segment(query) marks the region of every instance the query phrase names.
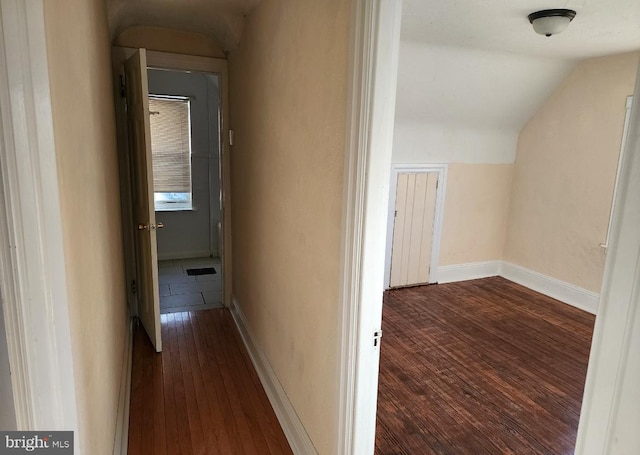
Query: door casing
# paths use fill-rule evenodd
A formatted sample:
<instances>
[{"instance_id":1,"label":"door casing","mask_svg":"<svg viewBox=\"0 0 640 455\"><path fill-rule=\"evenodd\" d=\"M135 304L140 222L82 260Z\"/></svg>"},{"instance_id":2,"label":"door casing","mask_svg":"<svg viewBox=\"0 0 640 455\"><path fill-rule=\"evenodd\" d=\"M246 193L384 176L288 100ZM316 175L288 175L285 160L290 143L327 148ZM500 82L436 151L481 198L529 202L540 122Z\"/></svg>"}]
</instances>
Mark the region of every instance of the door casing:
<instances>
[{"instance_id":1,"label":"door casing","mask_svg":"<svg viewBox=\"0 0 640 455\"><path fill-rule=\"evenodd\" d=\"M16 420L19 430L65 429L74 431L76 454L81 452L71 334L68 305L68 297L53 122L43 1L2 0L0 6L0 298L4 314Z\"/></svg>"}]
</instances>

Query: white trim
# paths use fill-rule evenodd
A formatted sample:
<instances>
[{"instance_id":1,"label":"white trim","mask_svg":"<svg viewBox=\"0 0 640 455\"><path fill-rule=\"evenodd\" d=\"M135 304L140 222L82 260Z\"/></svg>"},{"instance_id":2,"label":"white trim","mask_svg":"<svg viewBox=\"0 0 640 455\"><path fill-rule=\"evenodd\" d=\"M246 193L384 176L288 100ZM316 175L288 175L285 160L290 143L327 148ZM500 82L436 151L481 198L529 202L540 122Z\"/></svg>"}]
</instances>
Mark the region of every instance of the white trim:
<instances>
[{"instance_id":1,"label":"white trim","mask_svg":"<svg viewBox=\"0 0 640 455\"><path fill-rule=\"evenodd\" d=\"M606 237L605 242L599 246L607 250L609 245L611 236L611 232L616 203L621 171L622 171L622 165L626 149L626 144L633 101L633 96L628 96L625 105L625 116L622 137L617 168L611 205Z\"/></svg>"},{"instance_id":2,"label":"white trim","mask_svg":"<svg viewBox=\"0 0 640 455\"><path fill-rule=\"evenodd\" d=\"M290 401L264 353L260 350L250 330L245 317L237 301L233 297L230 311L259 378L294 454L299 455L309 455L318 454L299 417Z\"/></svg>"},{"instance_id":3,"label":"white trim","mask_svg":"<svg viewBox=\"0 0 640 455\"><path fill-rule=\"evenodd\" d=\"M2 289L18 428L24 430L58 429L74 430L76 453L80 452L70 330L68 312L65 264L50 94L43 7L42 0L23 1L3 0L0 6L2 33L0 37L0 97L3 136L0 163L4 195L2 219L0 257L2 272L0 285Z\"/></svg>"},{"instance_id":4,"label":"white trim","mask_svg":"<svg viewBox=\"0 0 640 455\"><path fill-rule=\"evenodd\" d=\"M398 0L355 0L352 6L352 39L350 53L350 78L347 114L342 252L340 286L340 312L338 323L339 402L336 435L337 446L333 452L337 455L365 455L374 453L379 355L379 347L373 345L373 334L381 327L387 211L397 78L402 2Z\"/></svg>"},{"instance_id":5,"label":"white trim","mask_svg":"<svg viewBox=\"0 0 640 455\"><path fill-rule=\"evenodd\" d=\"M438 283L442 284L446 283L470 280L500 275L501 267L501 261L487 261L483 262L467 263L460 264L441 266L438 269Z\"/></svg>"},{"instance_id":6,"label":"white trim","mask_svg":"<svg viewBox=\"0 0 640 455\"><path fill-rule=\"evenodd\" d=\"M572 284L518 265L503 261L492 261L458 264L439 267L439 284L471 280L496 276L500 276L540 293L595 315L598 308L599 294Z\"/></svg>"},{"instance_id":7,"label":"white trim","mask_svg":"<svg viewBox=\"0 0 640 455\"><path fill-rule=\"evenodd\" d=\"M219 91L216 97L212 92L211 87L216 84L211 80L215 77L217 86L220 87L221 83L221 78L217 75L208 74L205 76L207 89L208 121L210 126L208 130L209 152L208 150L209 192L209 246L210 254L214 257L218 257L222 249L221 242L222 224L223 222L220 202L222 191L222 182L221 177L222 165L221 161L222 153L222 148L221 136L223 133L221 126L222 113L222 96ZM216 179L218 183L216 187L213 183ZM215 129L211 126L216 125ZM211 158L215 155L215 159Z\"/></svg>"},{"instance_id":8,"label":"white trim","mask_svg":"<svg viewBox=\"0 0 640 455\"><path fill-rule=\"evenodd\" d=\"M594 331L575 451L577 455L622 454L640 454L640 414L638 410L640 374L640 267L640 156L640 103L633 103L626 151L621 167L619 190L617 194L612 226L611 242L607 255L599 310ZM640 78L637 78L634 94L636 98L640 93Z\"/></svg>"},{"instance_id":9,"label":"white trim","mask_svg":"<svg viewBox=\"0 0 640 455\"><path fill-rule=\"evenodd\" d=\"M433 227L430 268L429 283L438 283L439 259L443 216L446 187L448 164L392 164L391 175L386 246L384 288L386 289L390 288L391 258L392 252L397 192L397 182L399 174L404 173L436 173L438 177Z\"/></svg>"},{"instance_id":10,"label":"white trim","mask_svg":"<svg viewBox=\"0 0 640 455\"><path fill-rule=\"evenodd\" d=\"M128 451L129 417L130 413L131 380L132 372L133 344L133 325L134 319L128 317L129 321L127 335L125 342L119 398L113 451L113 455L127 455Z\"/></svg>"},{"instance_id":11,"label":"white trim","mask_svg":"<svg viewBox=\"0 0 640 455\"><path fill-rule=\"evenodd\" d=\"M170 260L179 259L206 258L211 256L211 252L207 249L205 250L195 251L172 253L164 254L162 255L158 255L158 260ZM214 254L213 257L217 257Z\"/></svg>"},{"instance_id":12,"label":"white trim","mask_svg":"<svg viewBox=\"0 0 640 455\"><path fill-rule=\"evenodd\" d=\"M596 314L598 308L599 294L572 284L508 262L502 262L500 275L509 280L522 285L528 288L590 313Z\"/></svg>"},{"instance_id":13,"label":"white trim","mask_svg":"<svg viewBox=\"0 0 640 455\"><path fill-rule=\"evenodd\" d=\"M197 71L221 75L226 73L228 64L225 58L206 57L160 51L147 50L148 61L148 69L155 69L183 71ZM133 48L123 48L122 49L130 50Z\"/></svg>"}]
</instances>

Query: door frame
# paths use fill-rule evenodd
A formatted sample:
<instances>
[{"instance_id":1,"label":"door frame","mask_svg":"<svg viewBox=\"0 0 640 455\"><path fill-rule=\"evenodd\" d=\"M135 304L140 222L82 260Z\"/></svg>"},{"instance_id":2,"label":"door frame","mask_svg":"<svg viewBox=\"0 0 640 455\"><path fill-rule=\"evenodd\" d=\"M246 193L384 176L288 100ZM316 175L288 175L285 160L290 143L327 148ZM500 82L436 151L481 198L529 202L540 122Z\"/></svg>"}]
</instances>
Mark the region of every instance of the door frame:
<instances>
[{"instance_id":1,"label":"door frame","mask_svg":"<svg viewBox=\"0 0 640 455\"><path fill-rule=\"evenodd\" d=\"M597 455L605 453L639 453L640 441L637 430L640 420L637 405L640 394L636 385L640 377L640 357L636 354L640 343L640 234L638 227L640 220L640 103L632 103L628 131L619 167L619 178L612 209L611 228L602 287L591 347L575 450L576 455ZM640 68L639 64L634 93L634 99L640 99Z\"/></svg>"},{"instance_id":2,"label":"door frame","mask_svg":"<svg viewBox=\"0 0 640 455\"><path fill-rule=\"evenodd\" d=\"M219 128L220 154L220 181L222 193L221 210L223 244L219 246L223 275L223 305L228 308L231 304L232 280L231 210L229 135L229 87L228 64L226 59L214 58L147 50L147 67L178 71L196 71L218 75L220 79L221 91ZM114 93L116 105L117 129L121 176L121 189L123 209L123 231L125 236L131 231L131 239L124 238L127 267L127 286L132 316L137 314L137 302L135 294L131 292L130 282L135 279L135 256L127 245L133 245L133 220L130 208L131 178L128 161L129 157L125 112L120 94L120 74L123 63L137 49L125 47L113 46L112 50Z\"/></svg>"},{"instance_id":3,"label":"door frame","mask_svg":"<svg viewBox=\"0 0 640 455\"><path fill-rule=\"evenodd\" d=\"M397 191L397 183L399 175L405 173L436 173L438 177L433 225L432 244L430 266L429 283L437 283L439 262L442 227L444 208L444 203L448 165L446 164L392 164L391 176L387 230L384 289L390 289L391 258L392 253Z\"/></svg>"},{"instance_id":4,"label":"door frame","mask_svg":"<svg viewBox=\"0 0 640 455\"><path fill-rule=\"evenodd\" d=\"M339 299L338 341L339 402L337 408L335 453L341 455L374 454L375 440L379 353L379 343L374 343L374 338L381 328L387 209L393 136L402 4L402 0L355 0L352 5L349 81L347 103L344 192Z\"/></svg>"},{"instance_id":5,"label":"door frame","mask_svg":"<svg viewBox=\"0 0 640 455\"><path fill-rule=\"evenodd\" d=\"M76 399L62 226L50 90L43 6L43 0L1 0L0 11L2 30L0 34L0 104L1 112L0 171L0 283L1 298L4 314L17 425L19 430L74 430L76 452L80 453Z\"/></svg>"},{"instance_id":6,"label":"door frame","mask_svg":"<svg viewBox=\"0 0 640 455\"><path fill-rule=\"evenodd\" d=\"M631 95L626 97L625 110L625 115L620 149L613 192L606 237L604 243L599 245L606 250L609 246L611 235L613 220L616 206L617 194L620 184L620 180L622 168L627 147L626 145L628 136L631 117L631 110L633 103L633 95Z\"/></svg>"}]
</instances>

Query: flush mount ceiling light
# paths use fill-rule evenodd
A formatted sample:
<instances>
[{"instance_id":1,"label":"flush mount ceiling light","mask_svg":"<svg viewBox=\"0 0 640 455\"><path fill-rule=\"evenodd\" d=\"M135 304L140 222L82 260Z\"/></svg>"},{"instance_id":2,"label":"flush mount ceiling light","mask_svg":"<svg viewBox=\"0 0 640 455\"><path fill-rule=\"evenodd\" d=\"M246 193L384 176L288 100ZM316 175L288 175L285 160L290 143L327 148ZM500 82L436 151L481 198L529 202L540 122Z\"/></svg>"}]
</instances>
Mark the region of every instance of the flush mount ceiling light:
<instances>
[{"instance_id":1,"label":"flush mount ceiling light","mask_svg":"<svg viewBox=\"0 0 640 455\"><path fill-rule=\"evenodd\" d=\"M565 30L576 15L576 11L568 9L549 9L535 12L528 15L528 18L533 27L535 32L548 37L552 35L557 34Z\"/></svg>"}]
</instances>

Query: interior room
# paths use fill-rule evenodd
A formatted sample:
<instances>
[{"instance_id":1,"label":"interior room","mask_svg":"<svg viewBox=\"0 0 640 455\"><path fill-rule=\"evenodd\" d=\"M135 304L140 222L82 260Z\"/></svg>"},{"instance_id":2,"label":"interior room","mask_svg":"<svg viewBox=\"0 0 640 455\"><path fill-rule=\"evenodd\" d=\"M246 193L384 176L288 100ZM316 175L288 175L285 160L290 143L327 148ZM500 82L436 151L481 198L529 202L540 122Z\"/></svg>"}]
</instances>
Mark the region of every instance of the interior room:
<instances>
[{"instance_id":1,"label":"interior room","mask_svg":"<svg viewBox=\"0 0 640 455\"><path fill-rule=\"evenodd\" d=\"M2 425L20 430L65 429L73 431L75 453L95 455L210 453L357 455L404 453L521 453L597 455L640 452L639 402L640 266L640 114L636 73L640 57L640 3L634 0L548 2L397 0L0 0L0 286L1 296L0 388ZM550 8L567 8L576 14L553 12L551 33L529 14ZM165 146L153 145L151 123L169 131ZM172 161L161 161L169 148Z\"/></svg>"},{"instance_id":2,"label":"interior room","mask_svg":"<svg viewBox=\"0 0 640 455\"><path fill-rule=\"evenodd\" d=\"M518 453L573 453L592 334L606 258L614 197L640 55L629 41L607 45L592 35L576 16L564 33L548 37L536 34L528 23L504 31L502 40L487 32L469 40L471 24L459 18L466 14L485 29L499 24L498 2L488 5L450 5L439 9L409 0L403 6L385 277L387 291L382 323L387 342L382 345L376 453L414 452L421 447L463 453L512 450ZM492 396L492 385L463 376L474 368L489 369L501 392ZM535 408L544 414L551 428L563 427L559 434L524 423ZM521 373L506 357L550 375L551 379ZM508 400L500 407L524 410L497 417L489 411L502 396ZM509 418L528 427L531 440L516 442L520 429L509 426ZM462 303L469 294L480 300L488 292L483 308ZM522 301L537 302L530 310L540 321L523 314ZM534 387L547 382L550 390L537 394ZM493 444L473 435L492 433ZM524 343L513 352L506 347L517 340ZM496 303L506 313L494 312L489 301ZM439 285L401 289L405 286L430 283ZM549 341L546 348L536 341L540 335ZM476 355L483 359L478 367L471 359ZM543 336L542 326L556 327ZM553 309L565 315L556 321ZM428 189L427 176L436 182ZM431 352L441 343L441 353ZM507 387L514 375L520 379ZM456 425L456 415L466 423ZM447 310L446 302L458 302ZM444 320L449 328L438 328Z\"/></svg>"}]
</instances>

